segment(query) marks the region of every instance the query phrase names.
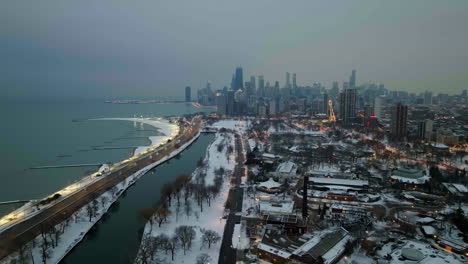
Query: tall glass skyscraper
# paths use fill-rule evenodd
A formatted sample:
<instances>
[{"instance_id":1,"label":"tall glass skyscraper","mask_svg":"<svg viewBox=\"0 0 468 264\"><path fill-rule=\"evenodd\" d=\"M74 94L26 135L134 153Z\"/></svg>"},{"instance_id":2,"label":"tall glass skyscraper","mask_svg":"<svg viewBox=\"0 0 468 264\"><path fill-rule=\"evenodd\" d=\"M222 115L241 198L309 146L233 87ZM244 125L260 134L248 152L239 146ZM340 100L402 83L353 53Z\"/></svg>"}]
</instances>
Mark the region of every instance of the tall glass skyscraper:
<instances>
[{"instance_id":1,"label":"tall glass skyscraper","mask_svg":"<svg viewBox=\"0 0 468 264\"><path fill-rule=\"evenodd\" d=\"M233 90L243 89L243 70L241 67L237 67L235 72L234 85Z\"/></svg>"}]
</instances>

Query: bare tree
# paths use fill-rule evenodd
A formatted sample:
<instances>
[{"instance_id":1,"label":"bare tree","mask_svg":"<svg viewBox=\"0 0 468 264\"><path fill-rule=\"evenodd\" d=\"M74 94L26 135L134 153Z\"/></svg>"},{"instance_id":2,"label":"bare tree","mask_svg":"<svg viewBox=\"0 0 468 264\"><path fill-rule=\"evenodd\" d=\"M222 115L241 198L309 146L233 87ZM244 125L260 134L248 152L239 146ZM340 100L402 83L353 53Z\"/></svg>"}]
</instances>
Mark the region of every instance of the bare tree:
<instances>
[{"instance_id":1,"label":"bare tree","mask_svg":"<svg viewBox=\"0 0 468 264\"><path fill-rule=\"evenodd\" d=\"M180 205L180 201L181 191L187 184L191 179L191 175L185 174L181 174L176 177L176 180L174 184L176 187L175 186L176 192L176 196L178 205ZM185 190L187 190L186 187Z\"/></svg>"},{"instance_id":2,"label":"bare tree","mask_svg":"<svg viewBox=\"0 0 468 264\"><path fill-rule=\"evenodd\" d=\"M89 218L89 222L91 222L92 218L94 215L93 209L94 209L92 205L88 203L86 206L86 212Z\"/></svg>"},{"instance_id":3,"label":"bare tree","mask_svg":"<svg viewBox=\"0 0 468 264\"><path fill-rule=\"evenodd\" d=\"M104 208L108 200L107 196L103 195L100 200L102 208L103 207Z\"/></svg>"},{"instance_id":4,"label":"bare tree","mask_svg":"<svg viewBox=\"0 0 468 264\"><path fill-rule=\"evenodd\" d=\"M159 249L160 245L158 242L158 239L149 235L144 235L142 239L140 247L135 260L135 263L140 264L147 264L152 262L153 261L158 249Z\"/></svg>"},{"instance_id":5,"label":"bare tree","mask_svg":"<svg viewBox=\"0 0 468 264\"><path fill-rule=\"evenodd\" d=\"M93 217L96 217L97 215L97 214L99 207L99 201L98 203L97 199L95 199L92 201L93 213Z\"/></svg>"},{"instance_id":6,"label":"bare tree","mask_svg":"<svg viewBox=\"0 0 468 264\"><path fill-rule=\"evenodd\" d=\"M171 252L171 257L172 261L174 260L174 256L176 251L179 247L179 240L178 238L175 234L170 238L166 236L162 237L163 241L163 246L166 252L169 251Z\"/></svg>"},{"instance_id":7,"label":"bare tree","mask_svg":"<svg viewBox=\"0 0 468 264\"><path fill-rule=\"evenodd\" d=\"M158 242L159 247L165 250L165 254L167 254L169 250L168 246L167 245L169 242L170 238L165 234L161 234L156 237L156 241Z\"/></svg>"},{"instance_id":8,"label":"bare tree","mask_svg":"<svg viewBox=\"0 0 468 264\"><path fill-rule=\"evenodd\" d=\"M31 247L29 243L21 243L18 247L18 259L19 263L26 264L30 263L29 260L32 248Z\"/></svg>"},{"instance_id":9,"label":"bare tree","mask_svg":"<svg viewBox=\"0 0 468 264\"><path fill-rule=\"evenodd\" d=\"M110 191L112 195L112 197L116 197L115 196L118 191L118 188L115 186L113 186Z\"/></svg>"},{"instance_id":10,"label":"bare tree","mask_svg":"<svg viewBox=\"0 0 468 264\"><path fill-rule=\"evenodd\" d=\"M203 253L199 255L198 255L196 260L196 264L206 264L210 263L212 259L208 254L204 253Z\"/></svg>"},{"instance_id":11,"label":"bare tree","mask_svg":"<svg viewBox=\"0 0 468 264\"><path fill-rule=\"evenodd\" d=\"M202 236L202 246L208 244L208 248L210 248L212 244L214 244L220 241L221 239L220 235L215 231L213 230L206 229L202 229L201 231L203 235Z\"/></svg>"},{"instance_id":12,"label":"bare tree","mask_svg":"<svg viewBox=\"0 0 468 264\"><path fill-rule=\"evenodd\" d=\"M186 252L186 250L191 248L192 241L196 238L196 233L193 227L184 225L176 228L175 233L176 237L177 236L184 251L184 256Z\"/></svg>"},{"instance_id":13,"label":"bare tree","mask_svg":"<svg viewBox=\"0 0 468 264\"><path fill-rule=\"evenodd\" d=\"M176 206L176 213L175 211L176 215L176 222L178 222L178 218L181 210L181 208L178 204L178 206Z\"/></svg>"},{"instance_id":14,"label":"bare tree","mask_svg":"<svg viewBox=\"0 0 468 264\"><path fill-rule=\"evenodd\" d=\"M171 212L170 210L162 206L156 209L155 208L155 213L154 215L155 219L158 223L159 228L163 222L167 221L167 217L169 216Z\"/></svg>"},{"instance_id":15,"label":"bare tree","mask_svg":"<svg viewBox=\"0 0 468 264\"><path fill-rule=\"evenodd\" d=\"M150 223L150 233L152 232L153 220L153 215L154 215L156 210L153 208L145 208L140 210L140 216L144 218L146 221Z\"/></svg>"},{"instance_id":16,"label":"bare tree","mask_svg":"<svg viewBox=\"0 0 468 264\"><path fill-rule=\"evenodd\" d=\"M185 202L184 211L185 209L185 213L188 219L188 217L189 217L192 211L192 205L190 200L188 200Z\"/></svg>"},{"instance_id":17,"label":"bare tree","mask_svg":"<svg viewBox=\"0 0 468 264\"><path fill-rule=\"evenodd\" d=\"M175 190L174 186L171 184L165 184L161 190L161 194L163 199L160 200L167 200L169 204L169 207L171 204L172 196Z\"/></svg>"},{"instance_id":18,"label":"bare tree","mask_svg":"<svg viewBox=\"0 0 468 264\"><path fill-rule=\"evenodd\" d=\"M48 244L47 238L43 237L43 241L40 246L40 251L43 264L45 264L47 263L47 259L51 258L50 257L49 242Z\"/></svg>"},{"instance_id":19,"label":"bare tree","mask_svg":"<svg viewBox=\"0 0 468 264\"><path fill-rule=\"evenodd\" d=\"M62 235L61 228L57 228L57 226L55 226L51 228L51 235L52 233L54 238L52 239L52 243L55 243L54 247L57 247L58 245L58 243L60 239L60 237L61 233Z\"/></svg>"}]
</instances>

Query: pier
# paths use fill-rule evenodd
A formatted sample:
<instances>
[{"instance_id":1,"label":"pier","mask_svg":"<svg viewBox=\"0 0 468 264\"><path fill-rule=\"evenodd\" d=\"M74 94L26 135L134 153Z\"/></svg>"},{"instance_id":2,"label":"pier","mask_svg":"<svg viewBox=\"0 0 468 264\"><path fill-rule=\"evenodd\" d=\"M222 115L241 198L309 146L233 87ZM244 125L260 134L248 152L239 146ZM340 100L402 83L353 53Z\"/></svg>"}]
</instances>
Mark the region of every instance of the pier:
<instances>
[{"instance_id":1,"label":"pier","mask_svg":"<svg viewBox=\"0 0 468 264\"><path fill-rule=\"evenodd\" d=\"M33 167L28 168L32 170L35 169L46 169L63 168L81 167L92 167L101 166L105 163L96 163L94 164L77 164L59 165L39 166L35 167Z\"/></svg>"},{"instance_id":2,"label":"pier","mask_svg":"<svg viewBox=\"0 0 468 264\"><path fill-rule=\"evenodd\" d=\"M0 202L0 205L6 205L10 204L23 203L29 202L29 200L14 200L12 201L6 201Z\"/></svg>"}]
</instances>

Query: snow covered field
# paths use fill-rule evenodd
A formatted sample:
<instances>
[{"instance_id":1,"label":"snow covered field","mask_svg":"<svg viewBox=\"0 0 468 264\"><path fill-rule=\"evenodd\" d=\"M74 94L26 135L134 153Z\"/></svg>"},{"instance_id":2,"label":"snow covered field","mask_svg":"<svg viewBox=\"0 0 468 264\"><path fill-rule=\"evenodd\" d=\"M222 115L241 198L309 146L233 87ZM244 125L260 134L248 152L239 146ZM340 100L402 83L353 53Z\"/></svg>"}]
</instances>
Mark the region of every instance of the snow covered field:
<instances>
[{"instance_id":1,"label":"snow covered field","mask_svg":"<svg viewBox=\"0 0 468 264\"><path fill-rule=\"evenodd\" d=\"M156 237L163 234L172 237L175 233L176 228L182 226L188 226L193 227L196 234L190 249L186 249L185 255L183 249L178 249L172 260L170 251L166 253L164 249L159 249L152 263L159 263L155 259L164 260L164 263L194 263L196 259L200 254L204 253L209 255L211 259L210 263L218 263L221 242L212 244L210 248L202 243L202 229L212 230L222 237L226 220L222 218L224 213L224 204L227 198L230 186L229 177L235 165L235 153L228 150L229 146L234 146L234 136L227 133L225 134L217 133L214 142L209 145L204 161L205 166L197 168L192 174L192 182L197 181L197 177L203 174L204 182L205 186L209 187L214 185L216 175L220 167L224 168L224 181L217 197L212 198L210 204L204 202L202 211L196 200L195 194L191 193L186 202L184 198L180 198L180 205L177 207L177 201L173 198L169 209L172 213L167 217L167 221L163 222L160 227L158 222L154 220L146 224L143 237Z\"/></svg>"},{"instance_id":2,"label":"snow covered field","mask_svg":"<svg viewBox=\"0 0 468 264\"><path fill-rule=\"evenodd\" d=\"M164 158L154 163L149 165L138 171L119 184L114 188L100 196L92 202L82 208L74 214L66 221L56 226L53 230L59 230L50 235L46 235L45 239L40 235L36 237L33 241L29 243L23 248L25 252L23 255L30 260L33 258L35 263L40 263L45 251L47 256L47 263L57 263L66 256L67 253L83 239L85 235L100 218L107 212L110 207L120 196L124 191L138 180L143 175L153 168L177 155L194 142L199 137L198 133L194 138ZM0 261L0 264L8 264L12 261L22 259L18 251ZM43 246L45 241L49 245L46 251ZM55 234L59 234L59 240L55 239ZM58 246L51 247L55 242Z\"/></svg>"}]
</instances>

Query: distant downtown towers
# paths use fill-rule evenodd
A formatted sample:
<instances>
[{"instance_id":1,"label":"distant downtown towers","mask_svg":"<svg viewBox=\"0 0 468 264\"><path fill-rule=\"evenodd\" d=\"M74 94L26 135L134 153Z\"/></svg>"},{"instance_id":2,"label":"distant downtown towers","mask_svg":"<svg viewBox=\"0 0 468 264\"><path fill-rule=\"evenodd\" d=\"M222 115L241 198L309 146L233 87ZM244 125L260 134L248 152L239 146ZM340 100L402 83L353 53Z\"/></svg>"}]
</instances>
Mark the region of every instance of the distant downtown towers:
<instances>
[{"instance_id":1,"label":"distant downtown towers","mask_svg":"<svg viewBox=\"0 0 468 264\"><path fill-rule=\"evenodd\" d=\"M189 86L185 87L185 102L191 102L191 88L192 87Z\"/></svg>"}]
</instances>

